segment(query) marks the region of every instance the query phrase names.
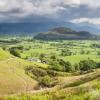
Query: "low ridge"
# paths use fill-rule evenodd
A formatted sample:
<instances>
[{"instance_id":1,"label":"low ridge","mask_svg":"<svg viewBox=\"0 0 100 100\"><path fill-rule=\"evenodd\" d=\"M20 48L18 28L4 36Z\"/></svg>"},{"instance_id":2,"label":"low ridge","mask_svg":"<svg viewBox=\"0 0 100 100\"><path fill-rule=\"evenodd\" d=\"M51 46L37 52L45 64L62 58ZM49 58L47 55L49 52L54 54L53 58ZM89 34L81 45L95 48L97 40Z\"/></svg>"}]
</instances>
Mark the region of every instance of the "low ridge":
<instances>
[{"instance_id":1,"label":"low ridge","mask_svg":"<svg viewBox=\"0 0 100 100\"><path fill-rule=\"evenodd\" d=\"M34 37L35 39L48 40L79 40L77 39L81 40L90 39L92 36L92 34L86 31L82 31L78 32L73 30L69 28L63 27L59 27L52 29L49 31L44 33L40 33Z\"/></svg>"}]
</instances>

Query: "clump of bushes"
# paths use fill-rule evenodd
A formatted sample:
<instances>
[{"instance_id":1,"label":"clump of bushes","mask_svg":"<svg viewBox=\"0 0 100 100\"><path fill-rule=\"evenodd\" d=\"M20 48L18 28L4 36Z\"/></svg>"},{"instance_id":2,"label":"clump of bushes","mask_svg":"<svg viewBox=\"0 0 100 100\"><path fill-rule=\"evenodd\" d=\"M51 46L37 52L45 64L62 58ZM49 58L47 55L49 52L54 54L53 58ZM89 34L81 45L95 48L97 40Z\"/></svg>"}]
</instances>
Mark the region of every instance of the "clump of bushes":
<instances>
[{"instance_id":1,"label":"clump of bushes","mask_svg":"<svg viewBox=\"0 0 100 100\"><path fill-rule=\"evenodd\" d=\"M70 49L64 50L65 49L61 50L61 56L71 56L72 54L73 53L69 50Z\"/></svg>"},{"instance_id":2,"label":"clump of bushes","mask_svg":"<svg viewBox=\"0 0 100 100\"><path fill-rule=\"evenodd\" d=\"M46 87L50 87L56 85L56 80L54 79L55 73L56 75L58 74L54 72L50 73L50 70L46 69L48 70L40 68L36 67L29 66L31 67L27 67L25 70L26 74L27 74L32 78L38 81L41 86Z\"/></svg>"},{"instance_id":3,"label":"clump of bushes","mask_svg":"<svg viewBox=\"0 0 100 100\"><path fill-rule=\"evenodd\" d=\"M49 87L53 86L53 80L50 76L46 75L47 76L41 77L38 79L40 84L40 85L44 86Z\"/></svg>"},{"instance_id":4,"label":"clump of bushes","mask_svg":"<svg viewBox=\"0 0 100 100\"><path fill-rule=\"evenodd\" d=\"M90 59L86 60L84 60L79 62L80 70L83 71L88 71L96 68L97 67L97 63L94 61Z\"/></svg>"},{"instance_id":5,"label":"clump of bushes","mask_svg":"<svg viewBox=\"0 0 100 100\"><path fill-rule=\"evenodd\" d=\"M17 57L21 57L20 52L20 50L16 48L13 47L9 49L10 53L15 56Z\"/></svg>"},{"instance_id":6,"label":"clump of bushes","mask_svg":"<svg viewBox=\"0 0 100 100\"><path fill-rule=\"evenodd\" d=\"M43 77L47 75L48 74L47 71L41 68L30 66L25 69L26 73L26 74L31 75L32 78L38 79L39 77Z\"/></svg>"},{"instance_id":7,"label":"clump of bushes","mask_svg":"<svg viewBox=\"0 0 100 100\"><path fill-rule=\"evenodd\" d=\"M50 62L50 67L49 68L56 71L69 72L75 71L74 70L74 69L71 64L71 63L67 61L66 63L63 59L57 59Z\"/></svg>"}]
</instances>

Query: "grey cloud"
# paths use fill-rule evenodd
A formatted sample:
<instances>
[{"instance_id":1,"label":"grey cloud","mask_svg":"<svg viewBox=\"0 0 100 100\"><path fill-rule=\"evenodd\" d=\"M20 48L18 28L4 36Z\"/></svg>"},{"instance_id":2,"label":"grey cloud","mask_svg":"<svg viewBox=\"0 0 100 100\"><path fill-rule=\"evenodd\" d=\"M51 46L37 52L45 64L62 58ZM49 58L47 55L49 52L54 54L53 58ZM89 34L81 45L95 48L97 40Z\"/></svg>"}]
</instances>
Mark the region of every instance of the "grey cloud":
<instances>
[{"instance_id":1,"label":"grey cloud","mask_svg":"<svg viewBox=\"0 0 100 100\"><path fill-rule=\"evenodd\" d=\"M65 22L72 20L80 18L85 18L89 19L94 18L99 18L100 16L100 5L99 0L0 0L0 22L6 21L7 22L25 21L23 20L28 21L43 21L48 20L63 21L67 21Z\"/></svg>"}]
</instances>

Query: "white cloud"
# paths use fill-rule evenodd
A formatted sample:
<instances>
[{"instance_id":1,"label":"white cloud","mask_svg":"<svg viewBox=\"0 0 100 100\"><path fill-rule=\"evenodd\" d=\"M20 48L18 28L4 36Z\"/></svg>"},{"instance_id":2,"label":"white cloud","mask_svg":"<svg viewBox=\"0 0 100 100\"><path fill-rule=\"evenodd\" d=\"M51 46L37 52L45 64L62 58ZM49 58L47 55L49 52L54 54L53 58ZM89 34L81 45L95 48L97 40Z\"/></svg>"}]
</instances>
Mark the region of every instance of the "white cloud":
<instances>
[{"instance_id":1,"label":"white cloud","mask_svg":"<svg viewBox=\"0 0 100 100\"><path fill-rule=\"evenodd\" d=\"M80 19L76 19L70 20L70 22L75 23L87 23L96 25L100 25L100 18L78 18Z\"/></svg>"},{"instance_id":2,"label":"white cloud","mask_svg":"<svg viewBox=\"0 0 100 100\"><path fill-rule=\"evenodd\" d=\"M64 4L72 6L76 6L85 5L91 8L96 8L100 7L100 0L64 0Z\"/></svg>"},{"instance_id":3,"label":"white cloud","mask_svg":"<svg viewBox=\"0 0 100 100\"><path fill-rule=\"evenodd\" d=\"M62 18L68 17L69 19L72 18L73 13L77 15L77 10L78 11L78 15L80 14L81 10L80 5L86 5L91 10L92 8L94 12L95 10L95 9L100 7L100 0L0 0L0 20L4 19L5 21L5 19L10 20L7 18L9 18L13 19L14 17L17 18L25 18L29 16L41 16L45 17L56 18L60 16ZM75 10L76 12L73 12L74 10L73 6L74 7L78 8ZM62 12L63 12L63 16L59 13ZM71 6L73 9L70 10ZM70 13L70 14L68 13L69 11ZM68 6L69 8L66 7ZM91 17L91 14L90 15ZM4 17L1 17L2 16Z\"/></svg>"},{"instance_id":4,"label":"white cloud","mask_svg":"<svg viewBox=\"0 0 100 100\"><path fill-rule=\"evenodd\" d=\"M80 0L65 0L62 2L66 5L75 6L79 6L80 4Z\"/></svg>"},{"instance_id":5,"label":"white cloud","mask_svg":"<svg viewBox=\"0 0 100 100\"><path fill-rule=\"evenodd\" d=\"M88 6L92 8L96 8L100 7L100 0L80 0L80 3Z\"/></svg>"},{"instance_id":6,"label":"white cloud","mask_svg":"<svg viewBox=\"0 0 100 100\"><path fill-rule=\"evenodd\" d=\"M20 16L35 15L42 15L46 16L55 15L61 11L65 9L62 5L61 7L61 1L59 0L38 0L34 1L36 0L31 1L29 0L3 0L5 1L1 0L0 1L0 12L8 12L14 10L12 9L17 9L21 12L15 13L10 14L16 16L14 15L18 16L22 17Z\"/></svg>"},{"instance_id":7,"label":"white cloud","mask_svg":"<svg viewBox=\"0 0 100 100\"><path fill-rule=\"evenodd\" d=\"M16 14L17 13L12 14L14 13L11 14L14 15L25 16L33 14L34 15L41 15L48 16L53 15L51 16L55 15L61 11L66 10L68 9L64 7L64 6L68 5L72 7L74 6L75 7L80 6L80 4L83 4L88 6L89 7L93 7L91 8L96 7L100 7L100 3L99 0L0 0L0 12L5 12L9 11L8 12L13 10L14 9L18 9L21 11Z\"/></svg>"}]
</instances>

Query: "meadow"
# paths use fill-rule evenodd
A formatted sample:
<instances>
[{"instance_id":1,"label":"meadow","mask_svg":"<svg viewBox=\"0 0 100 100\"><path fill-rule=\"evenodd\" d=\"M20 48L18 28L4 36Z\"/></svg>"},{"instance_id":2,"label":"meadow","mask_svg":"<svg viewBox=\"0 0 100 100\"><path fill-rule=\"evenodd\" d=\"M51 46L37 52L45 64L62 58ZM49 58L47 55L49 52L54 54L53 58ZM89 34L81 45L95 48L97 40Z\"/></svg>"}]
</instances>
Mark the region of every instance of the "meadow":
<instances>
[{"instance_id":1,"label":"meadow","mask_svg":"<svg viewBox=\"0 0 100 100\"><path fill-rule=\"evenodd\" d=\"M44 41L35 40L28 42L26 41L19 44L17 45L21 45L24 46L25 50L21 52L21 57L23 58L30 57L35 58L39 58L40 55L43 54L47 56L48 58L51 55L56 55L58 58L65 59L63 60L68 61L72 63L73 64L77 63L81 60L85 60L89 58L93 59L94 61L99 62L100 60L100 48L98 46L96 47L97 46L95 45L100 45L99 43L100 41L98 40L99 41L91 40L80 40L74 41L76 40L56 41ZM68 54L62 55L63 50L65 51L69 50L68 51L72 53L70 54Z\"/></svg>"},{"instance_id":2,"label":"meadow","mask_svg":"<svg viewBox=\"0 0 100 100\"><path fill-rule=\"evenodd\" d=\"M100 100L100 40L96 41L97 40L66 40L48 41L36 40L30 37L2 37L4 38L0 38L0 99L9 100Z\"/></svg>"}]
</instances>

